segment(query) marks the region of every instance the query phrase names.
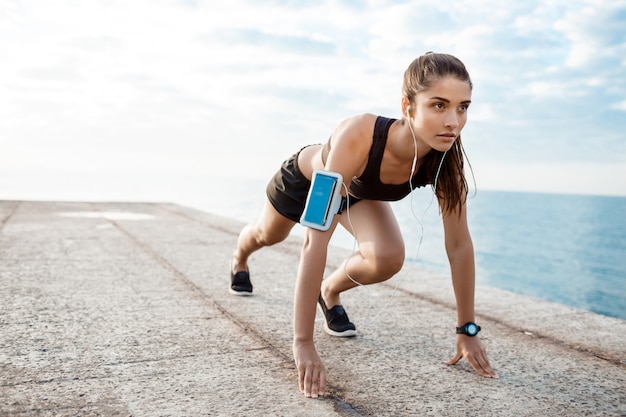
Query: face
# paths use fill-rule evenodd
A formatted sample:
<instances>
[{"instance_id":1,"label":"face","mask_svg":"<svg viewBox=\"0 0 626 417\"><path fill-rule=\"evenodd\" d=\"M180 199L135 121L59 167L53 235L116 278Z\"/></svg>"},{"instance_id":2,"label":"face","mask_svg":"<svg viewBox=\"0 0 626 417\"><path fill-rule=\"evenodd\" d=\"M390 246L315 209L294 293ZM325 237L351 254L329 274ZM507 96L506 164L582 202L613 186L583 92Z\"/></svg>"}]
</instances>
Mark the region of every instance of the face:
<instances>
[{"instance_id":1,"label":"face","mask_svg":"<svg viewBox=\"0 0 626 417\"><path fill-rule=\"evenodd\" d=\"M415 99L415 103L411 105L413 109L410 116L415 135L422 145L443 152L449 150L465 125L467 118L467 111L471 101L471 91L469 83L452 77L448 77L435 82L431 87L418 93Z\"/></svg>"}]
</instances>

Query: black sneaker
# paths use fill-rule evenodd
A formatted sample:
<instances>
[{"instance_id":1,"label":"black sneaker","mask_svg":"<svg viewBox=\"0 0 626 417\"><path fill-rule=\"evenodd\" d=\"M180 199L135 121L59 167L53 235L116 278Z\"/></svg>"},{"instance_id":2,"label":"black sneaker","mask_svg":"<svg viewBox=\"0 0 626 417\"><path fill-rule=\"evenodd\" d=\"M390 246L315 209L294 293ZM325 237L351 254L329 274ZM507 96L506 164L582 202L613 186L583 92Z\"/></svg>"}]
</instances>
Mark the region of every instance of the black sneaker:
<instances>
[{"instance_id":1,"label":"black sneaker","mask_svg":"<svg viewBox=\"0 0 626 417\"><path fill-rule=\"evenodd\" d=\"M253 287L250 280L249 272L245 271L241 271L234 274L231 271L231 280L230 293L234 295L245 296L252 295Z\"/></svg>"},{"instance_id":2,"label":"black sneaker","mask_svg":"<svg viewBox=\"0 0 626 417\"><path fill-rule=\"evenodd\" d=\"M337 305L330 309L328 309L320 293L318 302L325 316L324 329L329 335L340 337L349 337L356 336L357 332L354 324L350 322L347 314L341 305Z\"/></svg>"}]
</instances>

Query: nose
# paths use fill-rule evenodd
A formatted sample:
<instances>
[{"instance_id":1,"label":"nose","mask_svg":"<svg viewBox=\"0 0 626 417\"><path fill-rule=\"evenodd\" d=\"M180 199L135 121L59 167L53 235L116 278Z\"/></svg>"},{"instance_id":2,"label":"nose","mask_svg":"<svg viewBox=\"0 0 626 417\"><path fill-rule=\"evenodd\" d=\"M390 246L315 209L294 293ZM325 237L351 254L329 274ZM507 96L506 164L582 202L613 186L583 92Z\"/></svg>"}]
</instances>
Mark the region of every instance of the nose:
<instances>
[{"instance_id":1,"label":"nose","mask_svg":"<svg viewBox=\"0 0 626 417\"><path fill-rule=\"evenodd\" d=\"M455 111L450 111L446 113L446 118L445 116L444 123L445 127L451 129L455 129L459 124L458 116Z\"/></svg>"}]
</instances>

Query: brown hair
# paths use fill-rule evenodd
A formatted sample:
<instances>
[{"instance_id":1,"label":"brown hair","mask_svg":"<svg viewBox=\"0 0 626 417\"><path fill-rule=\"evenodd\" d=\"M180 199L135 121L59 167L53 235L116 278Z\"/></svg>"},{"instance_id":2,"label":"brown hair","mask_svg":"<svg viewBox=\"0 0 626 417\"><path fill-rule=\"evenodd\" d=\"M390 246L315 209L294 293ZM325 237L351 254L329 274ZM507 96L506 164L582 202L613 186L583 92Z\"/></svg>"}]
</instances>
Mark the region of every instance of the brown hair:
<instances>
[{"instance_id":1,"label":"brown hair","mask_svg":"<svg viewBox=\"0 0 626 417\"><path fill-rule=\"evenodd\" d=\"M423 166L426 171L440 202L441 208L444 212L449 213L461 208L467 199L468 185L464 173L464 158L465 152L459 135L451 148L446 153L438 177L437 172L444 153L433 149L424 157ZM471 90L473 85L466 67L459 59L451 55L438 53L428 52L413 61L405 71L402 89L403 96L413 104L417 94L429 88L437 81L447 77L453 77L459 80L468 82Z\"/></svg>"}]
</instances>

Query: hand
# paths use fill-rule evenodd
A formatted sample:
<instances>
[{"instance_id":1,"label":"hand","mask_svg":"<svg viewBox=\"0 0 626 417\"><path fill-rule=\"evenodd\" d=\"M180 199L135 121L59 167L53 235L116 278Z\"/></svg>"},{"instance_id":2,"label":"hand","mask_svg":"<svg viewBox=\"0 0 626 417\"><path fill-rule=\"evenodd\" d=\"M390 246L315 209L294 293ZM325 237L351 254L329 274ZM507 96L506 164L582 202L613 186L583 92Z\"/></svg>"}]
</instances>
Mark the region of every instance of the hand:
<instances>
[{"instance_id":1,"label":"hand","mask_svg":"<svg viewBox=\"0 0 626 417\"><path fill-rule=\"evenodd\" d=\"M445 362L448 365L455 365L460 359L465 358L478 374L484 377L498 378L497 373L492 368L489 362L486 351L478 337L472 337L465 335L457 335L456 346L457 351L456 354L452 360Z\"/></svg>"},{"instance_id":2,"label":"hand","mask_svg":"<svg viewBox=\"0 0 626 417\"><path fill-rule=\"evenodd\" d=\"M294 342L293 349L294 360L298 371L299 387L300 391L308 398L316 398L324 394L326 387L326 371L318 355L312 342L304 343L300 343Z\"/></svg>"}]
</instances>

